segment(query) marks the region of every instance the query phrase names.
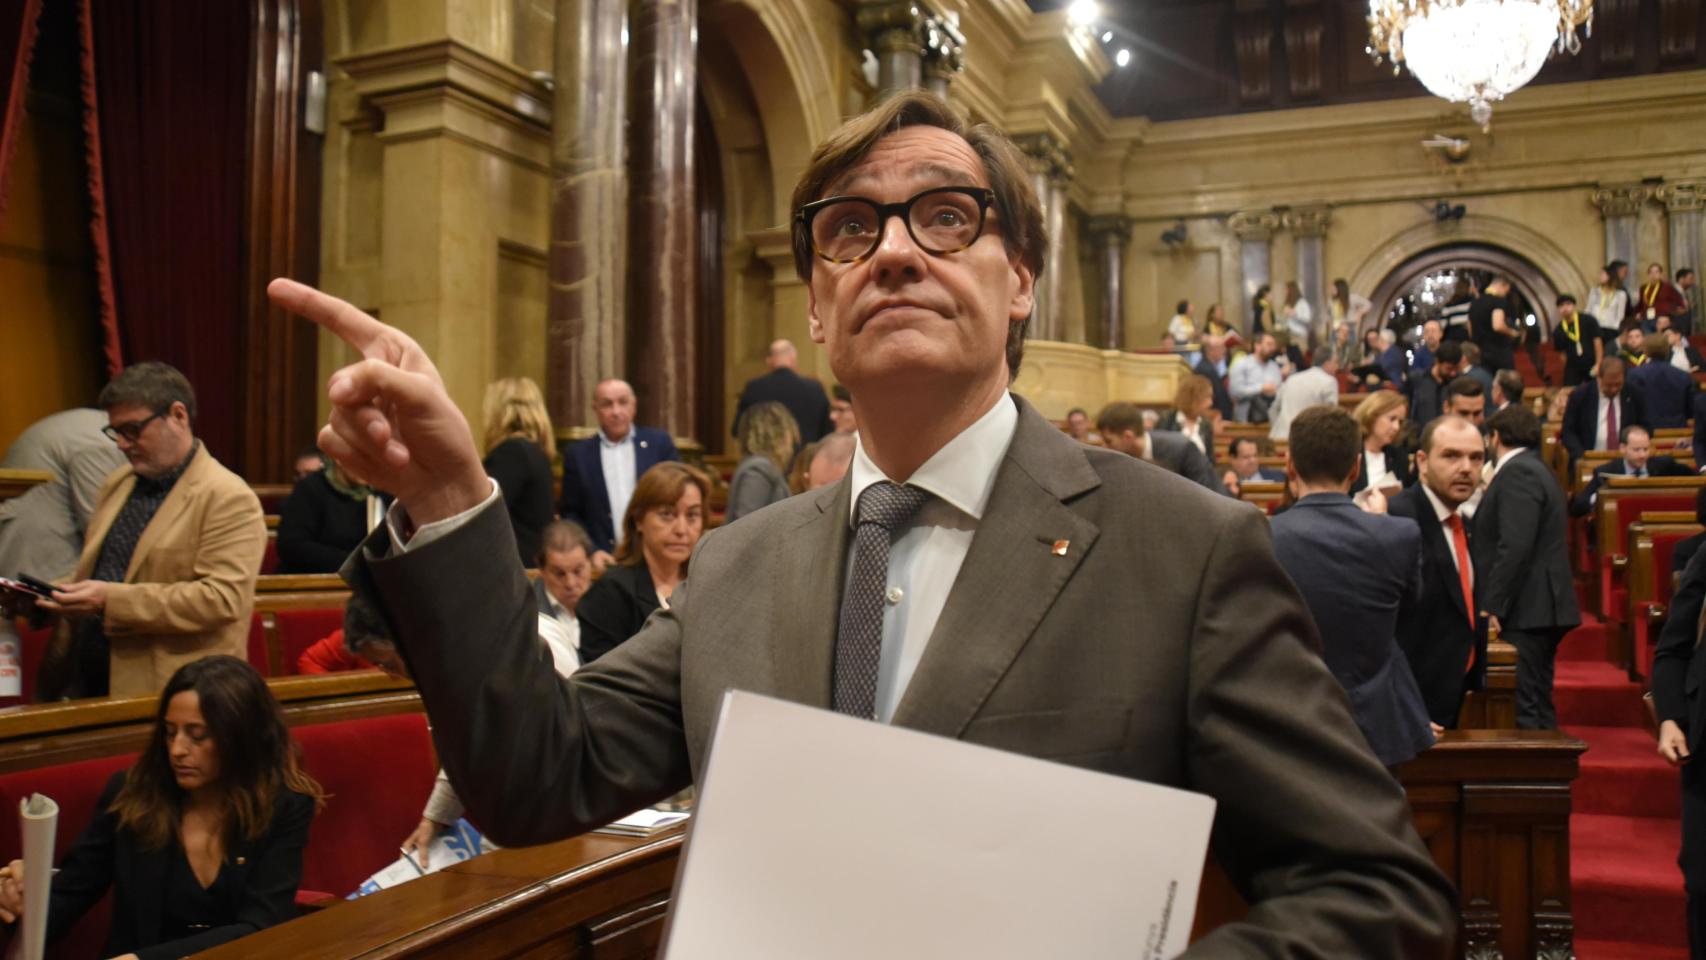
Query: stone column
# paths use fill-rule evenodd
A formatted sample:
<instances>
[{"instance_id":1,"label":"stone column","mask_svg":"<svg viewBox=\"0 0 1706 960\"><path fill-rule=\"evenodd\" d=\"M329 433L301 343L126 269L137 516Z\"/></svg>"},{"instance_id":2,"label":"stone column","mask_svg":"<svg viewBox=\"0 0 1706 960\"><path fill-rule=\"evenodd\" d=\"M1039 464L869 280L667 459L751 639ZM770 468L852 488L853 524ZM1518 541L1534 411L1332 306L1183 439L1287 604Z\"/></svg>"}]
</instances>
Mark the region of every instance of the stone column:
<instances>
[{"instance_id":1,"label":"stone column","mask_svg":"<svg viewBox=\"0 0 1706 960\"><path fill-rule=\"evenodd\" d=\"M878 61L877 99L882 100L897 92L920 88L923 84L925 11L920 4L906 0L862 0L856 15L856 22L860 31L868 37L868 45Z\"/></svg>"},{"instance_id":2,"label":"stone column","mask_svg":"<svg viewBox=\"0 0 1706 960\"><path fill-rule=\"evenodd\" d=\"M957 24L957 16L930 14L924 18L922 30L923 63L922 68L924 88L944 99L948 98L950 85L955 76L963 71L965 39Z\"/></svg>"},{"instance_id":3,"label":"stone column","mask_svg":"<svg viewBox=\"0 0 1706 960\"><path fill-rule=\"evenodd\" d=\"M1131 237L1132 221L1121 213L1092 217L1086 225L1086 230L1092 240L1102 271L1101 301L1102 311L1102 348L1122 351L1125 347L1124 338L1123 287L1123 262L1124 250Z\"/></svg>"},{"instance_id":4,"label":"stone column","mask_svg":"<svg viewBox=\"0 0 1706 960\"><path fill-rule=\"evenodd\" d=\"M1326 307L1326 282L1324 262L1324 237L1330 218L1329 208L1322 206L1295 208L1287 213L1284 221L1295 237L1296 271L1302 294L1313 312L1313 325L1306 351L1312 351L1315 345L1320 342L1331 319L1330 311Z\"/></svg>"},{"instance_id":5,"label":"stone column","mask_svg":"<svg viewBox=\"0 0 1706 960\"><path fill-rule=\"evenodd\" d=\"M1706 239L1703 235L1703 212L1706 208L1706 181L1682 181L1663 185L1656 193L1657 197L1666 206L1669 228L1669 247L1668 270L1673 281L1677 270L1685 268L1693 269L1697 275L1697 284L1690 305L1695 307L1694 330L1699 333L1704 325L1698 312L1700 292L1698 278L1702 268L1702 249Z\"/></svg>"},{"instance_id":6,"label":"stone column","mask_svg":"<svg viewBox=\"0 0 1706 960\"><path fill-rule=\"evenodd\" d=\"M1064 225L1065 185L1071 181L1072 169L1069 154L1051 133L1037 133L1015 137L1016 141L1029 160L1033 188L1041 205L1046 229L1050 240L1042 275L1037 280L1035 294L1036 304L1026 334L1031 339L1060 340L1064 334L1060 316L1061 234Z\"/></svg>"},{"instance_id":7,"label":"stone column","mask_svg":"<svg viewBox=\"0 0 1706 960\"><path fill-rule=\"evenodd\" d=\"M627 0L558 0L555 35L555 80L551 150L551 209L545 386L551 418L558 427L588 424L592 385L623 370L626 231L624 148Z\"/></svg>"},{"instance_id":8,"label":"stone column","mask_svg":"<svg viewBox=\"0 0 1706 960\"><path fill-rule=\"evenodd\" d=\"M1637 227L1640 209L1649 196L1649 188L1639 183L1630 184L1602 185L1592 193L1591 201L1599 210L1603 218L1605 237L1605 255L1601 266L1614 260L1622 260L1630 264L1629 281L1637 284L1639 275ZM1629 295L1633 299L1636 291L1630 291Z\"/></svg>"},{"instance_id":9,"label":"stone column","mask_svg":"<svg viewBox=\"0 0 1706 960\"><path fill-rule=\"evenodd\" d=\"M628 366L639 401L640 422L661 426L680 436L691 433L697 396L694 358L697 278L697 223L694 190L693 157L696 79L696 0L637 0L632 5L632 89L630 119L630 167L633 179L629 208Z\"/></svg>"},{"instance_id":10,"label":"stone column","mask_svg":"<svg viewBox=\"0 0 1706 960\"><path fill-rule=\"evenodd\" d=\"M1238 211L1229 218L1228 226L1240 240L1240 264L1242 275L1243 302L1237 310L1242 320L1228 320L1247 335L1253 331L1254 321L1251 304L1256 292L1262 285L1271 284L1271 238L1281 227L1281 216L1270 210Z\"/></svg>"}]
</instances>

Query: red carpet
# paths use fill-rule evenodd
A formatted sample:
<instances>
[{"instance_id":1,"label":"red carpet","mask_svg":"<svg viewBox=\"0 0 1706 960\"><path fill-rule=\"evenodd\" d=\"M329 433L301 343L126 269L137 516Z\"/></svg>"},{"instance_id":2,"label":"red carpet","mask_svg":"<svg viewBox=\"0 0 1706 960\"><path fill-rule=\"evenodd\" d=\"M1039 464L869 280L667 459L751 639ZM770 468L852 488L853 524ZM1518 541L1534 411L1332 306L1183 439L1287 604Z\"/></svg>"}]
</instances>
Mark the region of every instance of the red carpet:
<instances>
[{"instance_id":1,"label":"red carpet","mask_svg":"<svg viewBox=\"0 0 1706 960\"><path fill-rule=\"evenodd\" d=\"M1576 955L1581 960L1681 960L1687 957L1684 892L1676 859L1680 844L1680 790L1676 773L1657 755L1654 736L1647 728L1641 686L1629 681L1623 670L1606 662L1603 627L1587 622L1560 645L1554 693L1560 725L1588 745L1574 789L1571 825L1571 866Z\"/></svg>"}]
</instances>

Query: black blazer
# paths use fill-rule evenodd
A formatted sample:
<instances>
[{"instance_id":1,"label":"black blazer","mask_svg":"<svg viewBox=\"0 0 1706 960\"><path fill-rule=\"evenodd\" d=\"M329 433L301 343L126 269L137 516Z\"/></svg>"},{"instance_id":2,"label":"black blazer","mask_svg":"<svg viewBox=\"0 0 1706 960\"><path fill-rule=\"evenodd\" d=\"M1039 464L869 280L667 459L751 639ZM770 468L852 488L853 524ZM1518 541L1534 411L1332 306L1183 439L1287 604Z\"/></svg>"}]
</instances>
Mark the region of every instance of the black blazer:
<instances>
[{"instance_id":1,"label":"black blazer","mask_svg":"<svg viewBox=\"0 0 1706 960\"><path fill-rule=\"evenodd\" d=\"M281 508L277 535L280 574L336 573L350 553L367 535L365 502L345 496L333 488L323 471L318 471L297 482Z\"/></svg>"},{"instance_id":2,"label":"black blazer","mask_svg":"<svg viewBox=\"0 0 1706 960\"><path fill-rule=\"evenodd\" d=\"M1223 421L1232 422L1234 414L1234 406L1226 381L1226 377L1217 372L1213 364L1205 358L1199 361L1193 372L1203 376L1211 382L1213 393L1213 402L1215 407L1221 414ZM1230 357L1227 363L1228 374L1231 367Z\"/></svg>"},{"instance_id":3,"label":"black blazer","mask_svg":"<svg viewBox=\"0 0 1706 960\"><path fill-rule=\"evenodd\" d=\"M1706 709L1702 709L1700 691L1706 664L1706 657L1696 656L1698 623L1703 600L1706 596L1706 550L1697 550L1685 569L1669 606L1668 615L1655 650L1652 668L1652 687L1655 711L1659 720L1674 720L1685 732L1691 752L1699 745L1706 742Z\"/></svg>"},{"instance_id":4,"label":"black blazer","mask_svg":"<svg viewBox=\"0 0 1706 960\"><path fill-rule=\"evenodd\" d=\"M1414 521L1421 532L1421 587L1417 603L1400 617L1397 634L1399 646L1406 655L1432 721L1445 728L1455 728L1466 692L1484 688L1487 652L1486 621L1476 612L1473 628L1464 598L1450 535L1439 520L1420 482L1388 499L1388 514ZM1465 529L1471 545L1470 564L1474 583L1481 579L1473 558L1473 530ZM1473 655L1473 665L1467 674L1464 670Z\"/></svg>"},{"instance_id":5,"label":"black blazer","mask_svg":"<svg viewBox=\"0 0 1706 960\"><path fill-rule=\"evenodd\" d=\"M1198 433L1209 456L1212 456L1214 449L1214 425L1206 415L1198 418ZM1177 410L1170 410L1161 416L1157 423L1156 429L1173 432L1180 432L1179 424L1180 416Z\"/></svg>"},{"instance_id":6,"label":"black blazer","mask_svg":"<svg viewBox=\"0 0 1706 960\"><path fill-rule=\"evenodd\" d=\"M1415 605L1420 581L1420 539L1415 525L1400 519L1365 513L1343 494L1316 494L1303 498L1271 522L1275 554L1301 592L1321 635L1323 660L1346 691L1354 715L1376 757L1389 767L1410 759L1433 744L1426 708L1407 662L1394 641L1401 611Z\"/></svg>"},{"instance_id":7,"label":"black blazer","mask_svg":"<svg viewBox=\"0 0 1706 960\"><path fill-rule=\"evenodd\" d=\"M1499 469L1487 487L1474 519L1471 553L1478 573L1476 596L1482 612L1498 617L1502 629L1539 630L1577 626L1581 621L1569 566L1566 536L1567 521L1565 500L1555 478L1535 450L1524 449Z\"/></svg>"},{"instance_id":8,"label":"black blazer","mask_svg":"<svg viewBox=\"0 0 1706 960\"><path fill-rule=\"evenodd\" d=\"M621 518L613 517L600 454L601 436L595 435L570 445L563 457L563 486L558 511L561 516L577 523L585 529L597 550L613 551ZM636 480L658 462L680 460L678 453L668 432L656 428L632 426L635 448Z\"/></svg>"},{"instance_id":9,"label":"black blazer","mask_svg":"<svg viewBox=\"0 0 1706 960\"><path fill-rule=\"evenodd\" d=\"M1386 445L1383 449L1386 470L1398 477L1406 489L1415 483L1415 474L1411 463L1409 451L1403 442ZM1359 456L1360 468L1349 492L1355 494L1367 488L1369 477L1369 465L1366 451L1359 448Z\"/></svg>"},{"instance_id":10,"label":"black blazer","mask_svg":"<svg viewBox=\"0 0 1706 960\"><path fill-rule=\"evenodd\" d=\"M1650 428L1675 428L1687 426L1696 389L1692 374L1665 362L1650 361L1645 364L1628 370L1626 388L1639 398Z\"/></svg>"},{"instance_id":11,"label":"black blazer","mask_svg":"<svg viewBox=\"0 0 1706 960\"><path fill-rule=\"evenodd\" d=\"M498 484L514 529L522 566L536 567L544 529L555 517L553 502L553 479L549 456L536 442L519 437L511 437L498 444L486 456L483 462L484 469Z\"/></svg>"},{"instance_id":12,"label":"black blazer","mask_svg":"<svg viewBox=\"0 0 1706 960\"><path fill-rule=\"evenodd\" d=\"M1585 451L1594 449L1595 440L1598 424L1600 393L1597 380L1580 386L1572 392L1567 402L1561 425L1561 439L1569 454L1569 461L1572 467ZM1619 429L1632 423L1650 427L1641 397L1626 385L1617 398L1619 403L1617 422Z\"/></svg>"},{"instance_id":13,"label":"black blazer","mask_svg":"<svg viewBox=\"0 0 1706 960\"><path fill-rule=\"evenodd\" d=\"M737 436L740 417L750 406L764 402L779 402L794 416L799 429L802 445L814 442L834 430L829 417L829 401L821 382L800 375L790 368L781 367L748 382L739 397L731 434Z\"/></svg>"},{"instance_id":14,"label":"black blazer","mask_svg":"<svg viewBox=\"0 0 1706 960\"><path fill-rule=\"evenodd\" d=\"M1570 500L1570 512L1572 516L1585 516L1592 512L1597 492L1608 476L1628 476L1626 461L1620 458L1597 467L1587 485ZM1667 456L1656 456L1648 458L1647 475L1656 477L1679 476L1691 476L1695 472Z\"/></svg>"},{"instance_id":15,"label":"black blazer","mask_svg":"<svg viewBox=\"0 0 1706 960\"><path fill-rule=\"evenodd\" d=\"M639 631L649 616L661 606L648 568L643 561L637 565L611 565L577 603L576 613L581 629L580 658L583 666L614 649Z\"/></svg>"},{"instance_id":16,"label":"black blazer","mask_svg":"<svg viewBox=\"0 0 1706 960\"><path fill-rule=\"evenodd\" d=\"M268 829L259 840L238 842L228 853L220 878L232 881L217 885L230 894L221 906L228 923L162 944L163 898L169 858L177 848L172 844L161 850L143 850L129 834L118 829L118 817L108 809L125 781L127 770L111 777L98 803L95 817L64 857L53 880L47 934L49 943L61 938L111 887L114 895L111 929L103 955L112 957L134 951L143 960L184 957L296 917L295 897L301 876L302 858L316 806L310 797L287 791L281 793Z\"/></svg>"}]
</instances>

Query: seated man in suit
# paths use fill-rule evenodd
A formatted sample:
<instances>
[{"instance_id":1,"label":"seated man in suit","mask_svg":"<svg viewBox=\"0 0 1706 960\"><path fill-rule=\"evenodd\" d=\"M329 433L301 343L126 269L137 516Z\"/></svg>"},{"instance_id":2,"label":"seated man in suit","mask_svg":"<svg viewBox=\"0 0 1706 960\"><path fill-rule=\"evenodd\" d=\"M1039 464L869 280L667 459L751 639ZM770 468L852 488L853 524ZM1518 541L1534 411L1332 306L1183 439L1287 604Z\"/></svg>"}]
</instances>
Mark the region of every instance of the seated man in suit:
<instances>
[{"instance_id":1,"label":"seated man in suit","mask_svg":"<svg viewBox=\"0 0 1706 960\"><path fill-rule=\"evenodd\" d=\"M634 424L637 403L633 388L623 380L609 379L594 386L593 407L600 426L598 435L571 444L563 458L563 476L558 515L578 524L590 537L594 546L592 563L600 571L610 563L617 544L618 526L640 476L658 462L680 460L668 431Z\"/></svg>"},{"instance_id":2,"label":"seated man in suit","mask_svg":"<svg viewBox=\"0 0 1706 960\"><path fill-rule=\"evenodd\" d=\"M831 416L830 402L821 383L797 373L798 355L796 346L787 339L778 339L769 345L765 362L771 372L749 381L744 387L738 401L731 434L738 438L741 418L747 409L760 403L780 402L793 416L799 429L801 445L814 442L835 429Z\"/></svg>"},{"instance_id":3,"label":"seated man in suit","mask_svg":"<svg viewBox=\"0 0 1706 960\"><path fill-rule=\"evenodd\" d=\"M1446 729L1455 728L1466 693L1485 686L1487 636L1474 599L1475 572L1465 518L1458 512L1479 487L1485 456L1484 440L1477 426L1463 417L1448 415L1430 422L1423 430L1416 456L1418 482L1387 500L1388 514L1412 520L1421 532L1422 580L1418 600L1398 622L1398 643L1407 658L1433 725Z\"/></svg>"},{"instance_id":4,"label":"seated man in suit","mask_svg":"<svg viewBox=\"0 0 1706 960\"><path fill-rule=\"evenodd\" d=\"M44 701L69 696L150 696L158 693L179 666L210 654L244 655L267 534L260 502L248 484L214 460L192 431L197 407L192 386L179 371L163 363L145 362L128 367L102 390L98 403L108 414L106 433L130 462L108 476L89 522L84 547L72 578L38 606L62 618L41 669L40 696Z\"/></svg>"},{"instance_id":5,"label":"seated man in suit","mask_svg":"<svg viewBox=\"0 0 1706 960\"><path fill-rule=\"evenodd\" d=\"M1234 404L1228 388L1230 364L1225 337L1210 333L1204 336L1201 345L1201 357L1193 372L1205 377L1210 381L1213 391L1213 404L1223 422L1230 422L1234 415Z\"/></svg>"},{"instance_id":6,"label":"seated man in suit","mask_svg":"<svg viewBox=\"0 0 1706 960\"><path fill-rule=\"evenodd\" d=\"M383 608L433 721L438 753L470 814L498 844L525 845L577 834L680 791L703 773L719 701L731 687L929 733L1208 794L1218 802L1213 848L1252 910L1196 942L1194 956L1441 957L1455 941L1454 893L1420 843L1403 792L1370 753L1318 649L1308 612L1275 559L1261 514L1139 460L1075 442L1010 391L1048 242L1022 153L994 127L969 125L938 96L915 90L894 95L829 135L803 172L792 197L795 266L807 289L812 333L857 407L859 447L847 478L706 535L691 559L691 576L635 637L563 681L534 652L525 572L512 559L511 530L461 415L417 343L347 304L291 281L273 281L274 301L361 345L369 359L333 373L323 447L397 493L400 505L345 569L363 599Z\"/></svg>"},{"instance_id":7,"label":"seated man in suit","mask_svg":"<svg viewBox=\"0 0 1706 960\"><path fill-rule=\"evenodd\" d=\"M1671 348L1670 363L1679 369L1690 373L1706 371L1706 359L1688 340L1683 328L1674 321L1668 319L1661 324L1660 332L1664 335Z\"/></svg>"},{"instance_id":8,"label":"seated man in suit","mask_svg":"<svg viewBox=\"0 0 1706 960\"><path fill-rule=\"evenodd\" d=\"M1117 402L1105 406L1097 418L1097 429L1107 447L1135 458L1148 461L1216 492L1223 492L1224 488L1214 479L1211 465L1204 454L1181 434L1171 431L1147 429L1142 412L1132 403Z\"/></svg>"},{"instance_id":9,"label":"seated man in suit","mask_svg":"<svg viewBox=\"0 0 1706 960\"><path fill-rule=\"evenodd\" d=\"M1693 471L1669 456L1651 456L1652 440L1648 430L1636 423L1623 429L1620 439L1621 458L1606 463L1596 468L1590 481L1570 502L1571 516L1586 516L1593 511L1599 490L1608 476L1655 477L1681 477L1693 475Z\"/></svg>"},{"instance_id":10,"label":"seated man in suit","mask_svg":"<svg viewBox=\"0 0 1706 960\"><path fill-rule=\"evenodd\" d=\"M1274 549L1280 563L1301 591L1321 634L1324 661L1347 692L1354 716L1378 759L1392 769L1434 743L1427 711L1407 661L1395 641L1400 611L1415 603L1420 586L1420 537L1416 525L1402 519L1365 512L1347 494L1360 465L1361 435L1356 420L1337 406L1309 408L1295 419L1287 455L1287 476L1299 498L1288 510L1272 519Z\"/></svg>"},{"instance_id":11,"label":"seated man in suit","mask_svg":"<svg viewBox=\"0 0 1706 960\"><path fill-rule=\"evenodd\" d=\"M1592 383L1578 386L1571 392L1565 410L1561 428L1561 439L1569 454L1569 463L1572 468L1586 450L1616 450L1622 429L1631 424L1649 426L1641 398L1625 386L1625 364L1619 357L1607 357L1601 362L1599 375Z\"/></svg>"},{"instance_id":12,"label":"seated man in suit","mask_svg":"<svg viewBox=\"0 0 1706 960\"><path fill-rule=\"evenodd\" d=\"M1256 439L1247 437L1236 437L1229 447L1229 469L1225 471L1222 482L1228 493L1235 497L1241 496L1241 485L1251 482L1268 483L1282 483L1286 480L1284 472L1260 465L1261 446Z\"/></svg>"},{"instance_id":13,"label":"seated man in suit","mask_svg":"<svg viewBox=\"0 0 1706 960\"><path fill-rule=\"evenodd\" d=\"M1471 547L1475 569L1480 572L1476 595L1491 630L1518 650L1517 691L1517 727L1524 729L1555 729L1556 718L1552 695L1555 652L1563 636L1581 621L1568 558L1564 494L1538 452L1541 437L1539 420L1521 406L1513 406L1492 417L1486 425L1494 457L1494 474L1475 513Z\"/></svg>"},{"instance_id":14,"label":"seated man in suit","mask_svg":"<svg viewBox=\"0 0 1706 960\"><path fill-rule=\"evenodd\" d=\"M1662 331L1645 335L1643 348L1647 362L1628 372L1626 379L1630 390L1640 396L1648 425L1654 429L1686 427L1696 388L1691 372L1680 369L1671 363L1672 350L1669 338Z\"/></svg>"}]
</instances>

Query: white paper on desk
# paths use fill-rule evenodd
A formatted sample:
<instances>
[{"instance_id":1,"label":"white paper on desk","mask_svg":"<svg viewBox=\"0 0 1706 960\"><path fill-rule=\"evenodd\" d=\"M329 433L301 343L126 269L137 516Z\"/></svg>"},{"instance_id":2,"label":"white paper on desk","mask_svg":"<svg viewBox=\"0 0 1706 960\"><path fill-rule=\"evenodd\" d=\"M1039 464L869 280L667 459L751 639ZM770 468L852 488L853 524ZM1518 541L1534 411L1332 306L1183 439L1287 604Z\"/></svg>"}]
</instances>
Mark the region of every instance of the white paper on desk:
<instances>
[{"instance_id":1,"label":"white paper on desk","mask_svg":"<svg viewBox=\"0 0 1706 960\"><path fill-rule=\"evenodd\" d=\"M24 908L19 935L19 945L13 955L21 960L41 960L45 944L46 924L54 866L54 850L59 809L55 801L38 792L20 801L20 826L25 867Z\"/></svg>"},{"instance_id":2,"label":"white paper on desk","mask_svg":"<svg viewBox=\"0 0 1706 960\"><path fill-rule=\"evenodd\" d=\"M1182 952L1189 940L1215 805L1208 797L1038 760L749 694L726 693L680 868L662 955L673 960L852 960L947 957L1166 960Z\"/></svg>"}]
</instances>

